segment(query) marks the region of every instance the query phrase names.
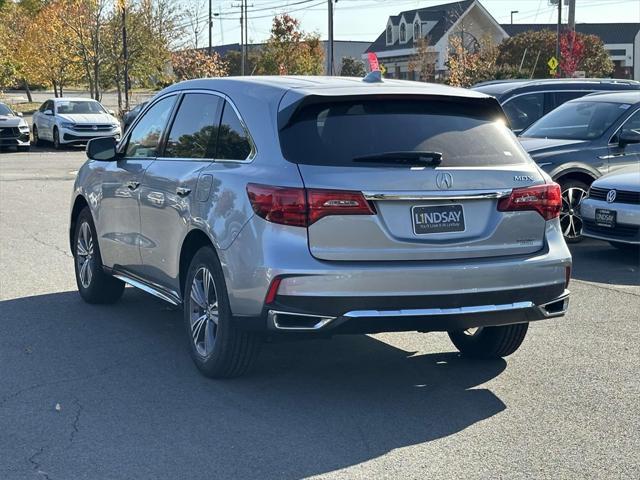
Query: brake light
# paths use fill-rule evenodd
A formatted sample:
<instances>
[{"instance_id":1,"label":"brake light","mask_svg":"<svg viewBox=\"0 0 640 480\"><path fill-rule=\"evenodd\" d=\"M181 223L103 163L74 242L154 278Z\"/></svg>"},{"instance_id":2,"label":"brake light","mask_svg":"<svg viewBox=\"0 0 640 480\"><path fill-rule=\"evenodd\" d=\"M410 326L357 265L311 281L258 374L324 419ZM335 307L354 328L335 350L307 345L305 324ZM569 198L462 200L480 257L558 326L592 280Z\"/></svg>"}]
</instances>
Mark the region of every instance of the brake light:
<instances>
[{"instance_id":1,"label":"brake light","mask_svg":"<svg viewBox=\"0 0 640 480\"><path fill-rule=\"evenodd\" d=\"M371 215L376 213L361 192L333 190L270 186L254 184L247 184L247 192L255 213L269 222L286 225L299 226L309 226L324 217L334 215Z\"/></svg>"},{"instance_id":2,"label":"brake light","mask_svg":"<svg viewBox=\"0 0 640 480\"><path fill-rule=\"evenodd\" d=\"M562 207L561 190L557 183L513 189L509 197L500 199L498 203L498 211L536 211L546 220L550 220L559 216Z\"/></svg>"}]
</instances>

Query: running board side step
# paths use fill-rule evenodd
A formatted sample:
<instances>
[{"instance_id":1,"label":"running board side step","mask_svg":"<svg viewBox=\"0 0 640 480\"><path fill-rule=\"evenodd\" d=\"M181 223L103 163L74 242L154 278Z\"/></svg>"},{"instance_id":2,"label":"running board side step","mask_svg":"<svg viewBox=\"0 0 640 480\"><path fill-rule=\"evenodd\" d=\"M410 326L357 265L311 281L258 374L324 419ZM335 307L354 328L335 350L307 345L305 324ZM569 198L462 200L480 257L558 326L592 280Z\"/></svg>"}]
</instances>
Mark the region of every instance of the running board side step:
<instances>
[{"instance_id":1,"label":"running board side step","mask_svg":"<svg viewBox=\"0 0 640 480\"><path fill-rule=\"evenodd\" d=\"M132 286L157 297L175 306L179 306L182 302L180 298L176 292L166 290L158 286L153 286L141 280L119 271L112 273L114 277Z\"/></svg>"}]
</instances>

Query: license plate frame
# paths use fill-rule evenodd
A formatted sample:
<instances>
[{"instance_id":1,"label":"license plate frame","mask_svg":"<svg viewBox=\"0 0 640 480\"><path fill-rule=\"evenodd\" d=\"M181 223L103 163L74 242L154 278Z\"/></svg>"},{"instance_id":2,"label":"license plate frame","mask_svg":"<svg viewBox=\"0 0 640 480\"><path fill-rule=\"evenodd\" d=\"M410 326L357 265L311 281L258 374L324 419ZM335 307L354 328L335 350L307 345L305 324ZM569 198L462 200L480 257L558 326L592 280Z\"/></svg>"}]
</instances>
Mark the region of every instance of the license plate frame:
<instances>
[{"instance_id":1,"label":"license plate frame","mask_svg":"<svg viewBox=\"0 0 640 480\"><path fill-rule=\"evenodd\" d=\"M594 215L596 225L602 227L611 228L615 228L617 221L617 211L609 209L596 208L595 211L595 217Z\"/></svg>"},{"instance_id":2,"label":"license plate frame","mask_svg":"<svg viewBox=\"0 0 640 480\"><path fill-rule=\"evenodd\" d=\"M441 204L439 205L415 205L411 207L412 228L414 235L419 236L445 234L458 233L462 233L466 231L466 224L463 205L459 204ZM459 219L457 220L444 222L440 221L436 222L434 216L428 217L426 213L440 213L439 219L442 220L442 212L451 213L459 212ZM421 218L415 215L423 215Z\"/></svg>"}]
</instances>

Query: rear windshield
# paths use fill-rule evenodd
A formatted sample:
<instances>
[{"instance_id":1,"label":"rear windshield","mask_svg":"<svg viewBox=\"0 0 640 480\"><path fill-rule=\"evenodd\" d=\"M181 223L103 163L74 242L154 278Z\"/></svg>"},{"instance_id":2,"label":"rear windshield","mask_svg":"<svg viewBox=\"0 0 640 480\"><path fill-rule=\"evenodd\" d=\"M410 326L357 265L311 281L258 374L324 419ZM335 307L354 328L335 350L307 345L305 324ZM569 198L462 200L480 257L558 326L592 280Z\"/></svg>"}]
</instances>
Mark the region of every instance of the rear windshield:
<instances>
[{"instance_id":1,"label":"rear windshield","mask_svg":"<svg viewBox=\"0 0 640 480\"><path fill-rule=\"evenodd\" d=\"M488 166L526 163L528 159L515 137L503 123L495 118L495 112L487 113L485 107L449 102L405 100L368 99L362 100L315 104L304 107L280 133L281 148L286 159L297 164L341 166L372 166L359 162L353 162L354 158L393 152L413 152L426 151L442 153L442 166Z\"/></svg>"}]
</instances>

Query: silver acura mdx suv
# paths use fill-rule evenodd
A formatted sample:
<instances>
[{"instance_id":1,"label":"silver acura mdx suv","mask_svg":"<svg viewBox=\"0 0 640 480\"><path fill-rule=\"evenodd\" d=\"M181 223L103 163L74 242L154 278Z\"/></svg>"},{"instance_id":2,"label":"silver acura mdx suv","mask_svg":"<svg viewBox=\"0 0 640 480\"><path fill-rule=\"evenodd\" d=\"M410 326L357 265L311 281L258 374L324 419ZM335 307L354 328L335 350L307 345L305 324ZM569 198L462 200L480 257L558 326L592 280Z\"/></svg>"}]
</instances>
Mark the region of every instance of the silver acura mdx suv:
<instances>
[{"instance_id":1,"label":"silver acura mdx suv","mask_svg":"<svg viewBox=\"0 0 640 480\"><path fill-rule=\"evenodd\" d=\"M414 82L311 77L253 77L186 81L163 90L150 101L118 144L113 138L92 139L87 148L88 160L77 174L72 201L70 237L80 295L90 303L112 303L121 297L126 282L183 309L191 354L198 368L209 377L229 377L243 374L254 361L263 337L275 335L366 333L389 331L447 331L455 346L466 356L488 358L510 355L522 344L530 321L563 315L567 308L571 258L559 227L560 189L528 156L504 123L504 114L496 100L479 92Z\"/></svg>"}]
</instances>

